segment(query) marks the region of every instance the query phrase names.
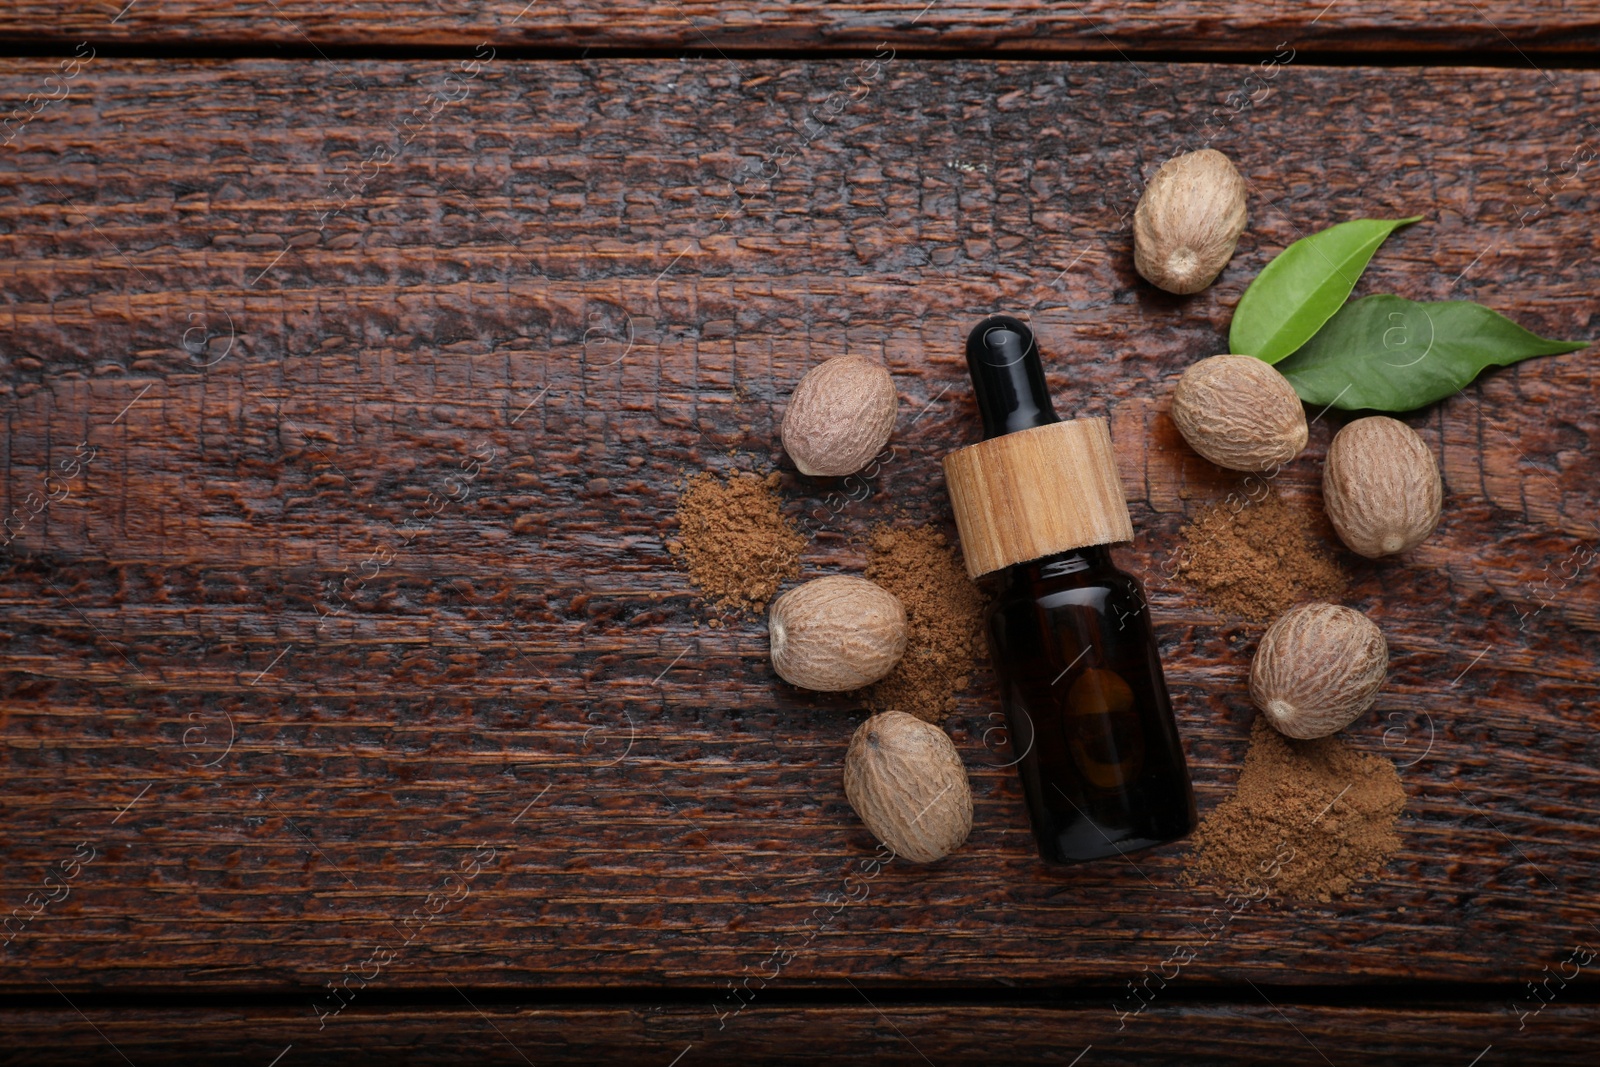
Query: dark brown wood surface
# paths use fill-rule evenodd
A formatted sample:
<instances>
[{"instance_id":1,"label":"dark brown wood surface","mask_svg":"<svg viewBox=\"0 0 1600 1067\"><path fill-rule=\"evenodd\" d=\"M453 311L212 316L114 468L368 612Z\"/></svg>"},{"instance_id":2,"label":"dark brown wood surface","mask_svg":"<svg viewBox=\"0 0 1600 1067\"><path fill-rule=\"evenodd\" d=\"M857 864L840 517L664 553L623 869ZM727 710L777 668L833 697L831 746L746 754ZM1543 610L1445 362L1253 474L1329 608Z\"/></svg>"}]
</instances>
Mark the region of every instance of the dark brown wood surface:
<instances>
[{"instance_id":1,"label":"dark brown wood surface","mask_svg":"<svg viewBox=\"0 0 1600 1067\"><path fill-rule=\"evenodd\" d=\"M982 741L995 705L992 677L979 675L950 725L971 770L978 815L969 845L935 868L890 864L855 904L836 896L874 844L843 799L840 765L858 708L784 688L770 672L760 620L728 616L717 628L666 551L678 483L687 472L778 467L793 514L818 514L805 576L860 568L873 523L947 521L938 457L976 434L958 345L973 320L996 308L1032 316L1064 411L1110 416L1140 537L1120 558L1146 577L1203 811L1231 789L1251 716L1243 679L1258 628L1212 617L1164 575L1183 516L1241 486L1186 451L1162 410L1173 376L1190 361L1223 350L1230 310L1250 277L1296 236L1353 216L1427 215L1384 247L1358 291L1481 300L1545 335L1593 338L1600 266L1592 169L1579 171L1600 74L1284 67L1259 107L1215 114L1255 69L1241 66L669 61L430 63L149 62L98 57L6 147L0 239L5 470L0 512L14 517L0 592L0 890L7 915L47 885L65 884L0 954L0 987L14 993L284 996L314 1032L328 985L358 971L377 992L622 987L706 990L703 1028L740 1005L731 988L1072 987L1119 990L1195 937L1219 901L1179 884L1182 847L1061 871L1036 862L1015 777ZM1346 559L1356 603L1390 635L1392 680L1352 739L1404 764L1403 852L1358 900L1316 906L1259 905L1234 918L1181 976L1192 989L1453 981L1503 991L1481 1032L1518 1034L1517 997L1600 931L1595 542L1597 393L1591 350L1503 370L1411 421L1440 456L1448 491L1441 530L1406 562ZM1155 164L1206 139L1233 156L1250 182L1251 226L1217 285L1186 301L1153 292L1132 274L1127 215ZM867 500L836 510L780 456L775 433L785 395L814 362L847 351L885 357L903 398L896 453ZM1278 485L1313 505L1333 412ZM56 61L12 61L7 92L44 82ZM1541 1022L1594 1019L1581 996L1546 1007ZM889 1040L870 1011L837 1023ZM359 993L330 1028L365 1011Z\"/></svg>"},{"instance_id":2,"label":"dark brown wood surface","mask_svg":"<svg viewBox=\"0 0 1600 1067\"><path fill-rule=\"evenodd\" d=\"M108 0L102 4L16 0L0 13L0 36L21 41L78 41L289 49L431 47L684 49L709 52L787 49L872 49L880 45L931 52L1089 53L1115 59L1119 53L1180 50L1192 54L1272 53L1281 48L1332 54L1433 53L1468 50L1518 64L1533 54L1558 62L1586 62L1600 43L1600 3L1595 0L1433 0L1396 3L1392 0L1131 0L997 4L986 0L915 0L895 4L770 0L734 5L694 0L592 0L555 4L510 0L482 3L471 0L277 0L263 4L239 4L218 0Z\"/></svg>"},{"instance_id":3,"label":"dark brown wood surface","mask_svg":"<svg viewBox=\"0 0 1600 1067\"><path fill-rule=\"evenodd\" d=\"M384 1006L341 1020L319 1033L295 1010L260 1006L220 1009L203 1004L105 1011L86 1001L82 1017L65 1004L7 1012L8 1036L34 1053L8 1057L12 1064L137 1064L179 1061L200 1065L292 1063L386 1064L484 1064L607 1063L716 1065L844 1063L919 1067L956 1063L1120 1064L1272 1067L1279 1064L1390 1064L1426 1067L1453 1062L1591 1065L1600 1046L1590 1013L1552 1008L1517 1033L1497 1004L1372 1008L1337 1006L1271 997L1271 1003L1183 1004L1156 1009L1119 1031L1117 1018L1098 1005L1040 1003L904 1005L863 990L852 1006L755 1004L721 1029L711 1011L682 1003L531 1008L456 995L452 1006Z\"/></svg>"}]
</instances>

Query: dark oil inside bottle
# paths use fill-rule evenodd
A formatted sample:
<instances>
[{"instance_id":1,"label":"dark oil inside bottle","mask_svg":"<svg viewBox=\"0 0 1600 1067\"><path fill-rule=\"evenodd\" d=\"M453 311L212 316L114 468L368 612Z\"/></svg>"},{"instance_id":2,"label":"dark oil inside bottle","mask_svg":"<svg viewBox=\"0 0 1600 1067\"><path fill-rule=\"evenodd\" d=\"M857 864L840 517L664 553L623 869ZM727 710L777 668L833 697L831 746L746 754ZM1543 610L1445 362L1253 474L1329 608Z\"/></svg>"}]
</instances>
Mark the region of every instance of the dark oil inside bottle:
<instances>
[{"instance_id":1,"label":"dark oil inside bottle","mask_svg":"<svg viewBox=\"0 0 1600 1067\"><path fill-rule=\"evenodd\" d=\"M1120 854L1181 838L1193 830L1197 813L1145 600L1137 580L1113 566L1106 548L1098 545L1015 566L1005 570L989 617L988 632L1012 749L1041 855L1047 862L1071 863Z\"/></svg>"},{"instance_id":2,"label":"dark oil inside bottle","mask_svg":"<svg viewBox=\"0 0 1600 1067\"><path fill-rule=\"evenodd\" d=\"M1146 602L1137 580L1115 567L1105 546L1089 546L1014 565L1002 571L987 628L1013 752L1042 858L1055 863L1079 862L1124 853L1181 838L1193 830L1197 811ZM1016 318L996 314L979 323L968 336L966 356L986 439L1058 423L1032 329Z\"/></svg>"}]
</instances>

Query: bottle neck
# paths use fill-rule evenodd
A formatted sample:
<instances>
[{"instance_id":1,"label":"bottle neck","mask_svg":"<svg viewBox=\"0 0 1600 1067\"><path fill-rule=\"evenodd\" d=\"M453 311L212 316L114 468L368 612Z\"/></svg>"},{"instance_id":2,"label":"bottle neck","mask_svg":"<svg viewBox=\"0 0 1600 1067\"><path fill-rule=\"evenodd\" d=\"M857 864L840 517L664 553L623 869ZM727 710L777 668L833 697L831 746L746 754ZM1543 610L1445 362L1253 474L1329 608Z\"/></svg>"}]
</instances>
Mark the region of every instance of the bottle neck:
<instances>
[{"instance_id":1,"label":"bottle neck","mask_svg":"<svg viewBox=\"0 0 1600 1067\"><path fill-rule=\"evenodd\" d=\"M1002 572L1002 589L1019 582L1030 585L1045 581L1081 576L1081 580L1089 581L1110 571L1117 572L1107 545L1093 545L1055 554L1009 567Z\"/></svg>"}]
</instances>

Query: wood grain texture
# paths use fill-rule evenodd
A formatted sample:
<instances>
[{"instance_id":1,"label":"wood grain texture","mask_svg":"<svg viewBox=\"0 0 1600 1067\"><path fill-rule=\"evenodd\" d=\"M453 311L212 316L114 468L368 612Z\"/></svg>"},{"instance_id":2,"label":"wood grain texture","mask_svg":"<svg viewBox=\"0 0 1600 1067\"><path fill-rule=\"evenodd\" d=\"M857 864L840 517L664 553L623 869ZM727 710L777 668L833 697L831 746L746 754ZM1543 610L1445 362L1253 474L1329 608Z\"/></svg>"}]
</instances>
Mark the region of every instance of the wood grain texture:
<instances>
[{"instance_id":1,"label":"wood grain texture","mask_svg":"<svg viewBox=\"0 0 1600 1067\"><path fill-rule=\"evenodd\" d=\"M778 466L791 510L815 533L802 578L864 567L866 531L877 521L949 521L939 457L979 435L960 350L970 324L995 309L1031 317L1063 415L1108 416L1139 537L1119 557L1147 580L1202 811L1231 789L1250 720L1245 669L1259 628L1209 616L1165 576L1184 515L1247 484L1188 453L1163 410L1181 367L1223 349L1231 306L1262 264L1296 236L1351 216L1427 215L1383 247L1360 291L1479 299L1546 335L1593 337L1600 266L1593 181L1553 170L1587 143L1600 74L1290 68L1272 101L1214 130L1251 184L1251 224L1217 286L1189 300L1154 292L1133 275L1128 222L1141 182L1249 72L1241 67L817 62L491 63L433 115L449 64L98 61L7 148L0 255L4 500L24 513L3 576L0 914L10 914L79 854L68 892L15 932L0 961L6 990L303 990L307 1019L334 983L393 988L716 985L728 1011L734 983L1125 984L1195 939L1218 900L1180 885L1181 847L1063 871L1037 863L1008 753L985 748L994 681L980 673L949 726L972 772L977 822L966 848L930 869L891 864L843 903L874 844L845 804L840 767L859 707L786 689L771 675L759 619L710 620L664 546L685 472ZM1586 352L1521 364L1410 420L1441 458L1448 492L1440 531L1406 562L1346 560L1355 603L1383 625L1393 653L1390 686L1351 738L1404 764L1403 852L1360 899L1311 907L1256 906L1231 919L1184 970L1181 983L1528 982L1597 934L1600 588L1593 575L1600 392ZM776 448L783 399L808 367L846 351L886 359L903 397L897 450L860 501L797 477ZM1277 480L1289 497L1313 503L1336 412L1316 419L1308 452ZM10 86L56 69L43 61L13 64Z\"/></svg>"},{"instance_id":2,"label":"wood grain texture","mask_svg":"<svg viewBox=\"0 0 1600 1067\"><path fill-rule=\"evenodd\" d=\"M941 464L969 575L976 578L1010 566L1081 547L1132 541L1133 531L1106 419L1090 417L1057 422L974 443L947 453Z\"/></svg>"},{"instance_id":3,"label":"wood grain texture","mask_svg":"<svg viewBox=\"0 0 1600 1067\"><path fill-rule=\"evenodd\" d=\"M904 1005L885 1000L869 985L851 1006L753 1005L720 1027L713 1012L682 1003L638 1006L570 1005L539 1007L455 998L449 1008L384 1006L355 1012L318 1033L302 1014L279 1008L190 1004L111 1010L88 1005L81 1017L66 1006L0 1011L8 1035L6 1064L122 1065L172 1061L190 1064L304 1064L451 1064L463 1062L506 1065L622 1063L686 1067L815 1064L826 1049L826 1062L916 1067L997 1063L1192 1065L1196 1067L1268 1067L1294 1063L1374 1064L1426 1066L1469 1062L1589 1066L1599 1045L1594 1004L1553 1004L1520 1031L1497 1004L1427 1005L1405 1009L1303 1003L1287 997L1266 1002L1156 1007L1123 1028L1103 1007L1052 1003Z\"/></svg>"},{"instance_id":4,"label":"wood grain texture","mask_svg":"<svg viewBox=\"0 0 1600 1067\"><path fill-rule=\"evenodd\" d=\"M575 48L604 47L700 50L844 49L991 50L1016 54L1077 50L1116 59L1121 51L1175 50L1216 53L1261 52L1263 60L1295 50L1339 53L1480 51L1519 61L1527 54L1583 57L1600 45L1600 0L1486 0L1427 0L1398 4L1383 0L1302 0L1285 4L1262 0L1090 0L1062 5L1036 0L1004 5L987 0L918 0L901 4L767 0L731 6L706 0L603 0L531 5L519 0L473 3L468 0L284 0L262 5L190 0L49 3L44 0L15 0L0 16L0 32L9 40L89 40L160 45L205 43L265 47L417 46Z\"/></svg>"}]
</instances>

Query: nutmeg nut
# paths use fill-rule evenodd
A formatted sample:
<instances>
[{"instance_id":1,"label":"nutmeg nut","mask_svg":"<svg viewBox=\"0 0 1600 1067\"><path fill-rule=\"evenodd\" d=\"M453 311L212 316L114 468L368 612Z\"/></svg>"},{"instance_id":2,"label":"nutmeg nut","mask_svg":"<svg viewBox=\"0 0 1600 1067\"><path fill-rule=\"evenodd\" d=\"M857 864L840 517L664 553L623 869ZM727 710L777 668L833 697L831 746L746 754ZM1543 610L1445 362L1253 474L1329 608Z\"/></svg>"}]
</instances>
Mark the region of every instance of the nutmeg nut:
<instances>
[{"instance_id":1,"label":"nutmeg nut","mask_svg":"<svg viewBox=\"0 0 1600 1067\"><path fill-rule=\"evenodd\" d=\"M851 355L831 358L807 372L792 394L779 431L784 448L802 473L813 476L839 476L852 474L867 466L892 436L897 412L897 394L889 373L882 364L862 356Z\"/></svg>"},{"instance_id":2,"label":"nutmeg nut","mask_svg":"<svg viewBox=\"0 0 1600 1067\"><path fill-rule=\"evenodd\" d=\"M869 685L887 675L901 659L907 644L907 615L899 598L866 578L835 575L811 580L781 595L772 605L769 613L770 657L778 675L795 686L818 691L846 691Z\"/></svg>"},{"instance_id":3,"label":"nutmeg nut","mask_svg":"<svg viewBox=\"0 0 1600 1067\"><path fill-rule=\"evenodd\" d=\"M848 800L866 827L898 856L915 863L933 863L959 848L971 831L974 808L967 774L955 745L943 730L902 711L888 711L864 721L854 733L845 759L844 786Z\"/></svg>"},{"instance_id":4,"label":"nutmeg nut","mask_svg":"<svg viewBox=\"0 0 1600 1067\"><path fill-rule=\"evenodd\" d=\"M1134 216L1134 261L1137 272L1153 285L1175 294L1193 294L1209 286L1229 261L1247 221L1245 182L1231 161L1219 151L1207 148L1168 159L1158 170L1141 197Z\"/></svg>"},{"instance_id":5,"label":"nutmeg nut","mask_svg":"<svg viewBox=\"0 0 1600 1067\"><path fill-rule=\"evenodd\" d=\"M1209 357L1190 366L1181 377L1174 392L1171 415L1182 436L1199 455L1220 466L1239 471L1263 471L1283 465L1297 456L1306 444L1309 434L1303 406L1291 383L1273 367L1253 356L1228 354Z\"/></svg>"},{"instance_id":6,"label":"nutmeg nut","mask_svg":"<svg viewBox=\"0 0 1600 1067\"><path fill-rule=\"evenodd\" d=\"M1334 436L1325 461L1323 483L1324 507L1339 537L1354 552L1372 559L1411 550L1433 533L1442 512L1443 488L1438 465L1426 443L1408 425L1386 416L1372 416L1351 421Z\"/></svg>"},{"instance_id":7,"label":"nutmeg nut","mask_svg":"<svg viewBox=\"0 0 1600 1067\"><path fill-rule=\"evenodd\" d=\"M1250 677L1250 698L1277 730L1290 737L1304 739L1327 736L1347 726L1372 706L1386 676L1388 660L1386 640L1377 625L1356 609L1325 603L1309 603L1293 608L1273 622L1264 635L1254 656Z\"/></svg>"}]
</instances>

